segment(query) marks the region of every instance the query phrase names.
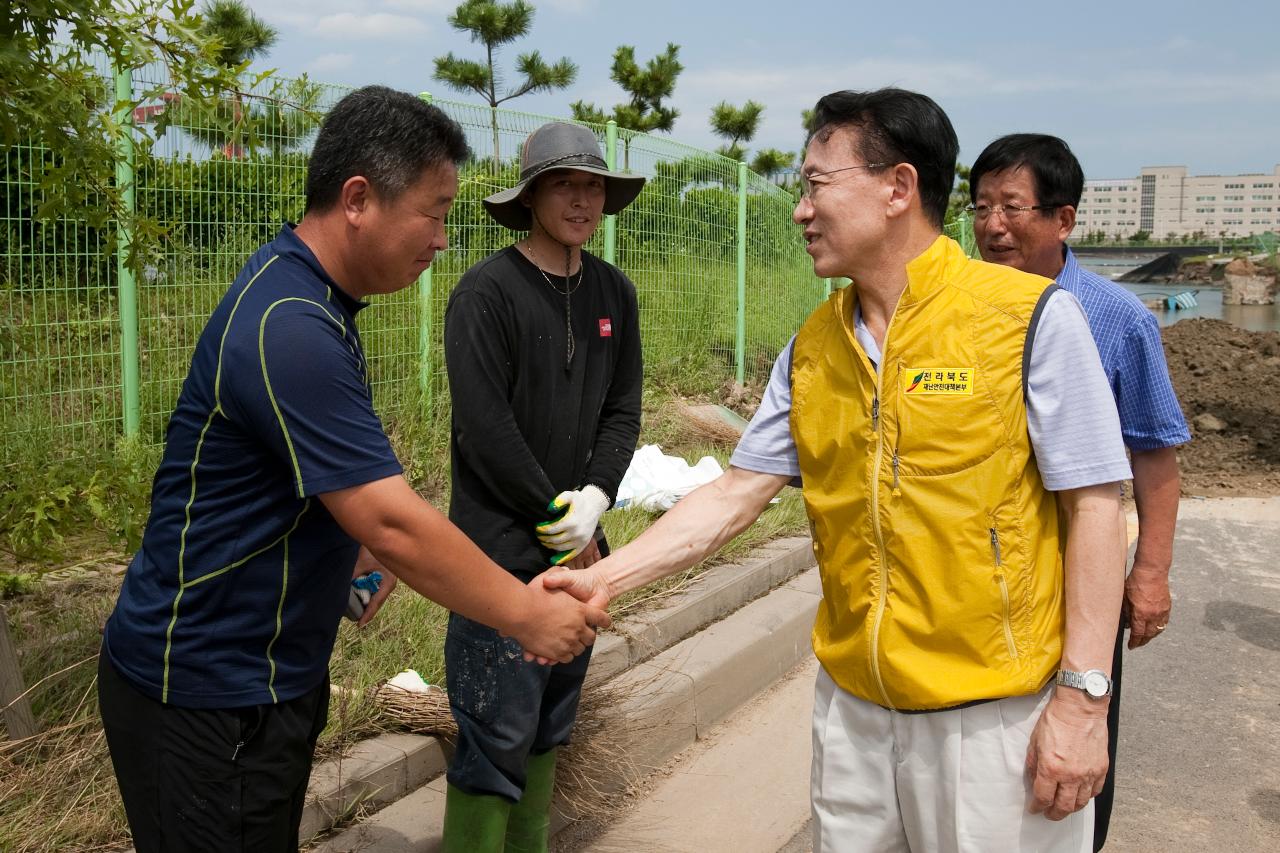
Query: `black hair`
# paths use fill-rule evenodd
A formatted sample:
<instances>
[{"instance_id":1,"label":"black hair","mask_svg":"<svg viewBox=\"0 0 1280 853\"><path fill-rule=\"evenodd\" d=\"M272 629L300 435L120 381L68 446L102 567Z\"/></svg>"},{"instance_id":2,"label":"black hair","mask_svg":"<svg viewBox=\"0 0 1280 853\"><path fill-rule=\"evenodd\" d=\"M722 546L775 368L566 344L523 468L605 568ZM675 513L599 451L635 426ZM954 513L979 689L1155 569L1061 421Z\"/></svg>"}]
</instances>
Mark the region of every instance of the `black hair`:
<instances>
[{"instance_id":1,"label":"black hair","mask_svg":"<svg viewBox=\"0 0 1280 853\"><path fill-rule=\"evenodd\" d=\"M337 202L343 185L353 176L364 176L376 192L390 200L395 199L427 171L448 162L458 166L470 156L463 129L439 109L414 96L382 86L367 86L345 95L324 118L309 160L305 192L305 211L324 211Z\"/></svg>"},{"instance_id":2,"label":"black hair","mask_svg":"<svg viewBox=\"0 0 1280 853\"><path fill-rule=\"evenodd\" d=\"M973 164L970 175L970 199L976 203L979 182L984 175L1024 167L1030 171L1036 195L1035 204L1056 207L1066 206L1079 207L1085 177L1079 162L1064 140L1047 134L1020 133L1003 136L990 143L982 152ZM1052 210L1043 210L1042 215L1053 216Z\"/></svg>"},{"instance_id":3,"label":"black hair","mask_svg":"<svg viewBox=\"0 0 1280 853\"><path fill-rule=\"evenodd\" d=\"M847 90L827 94L815 105L810 138L827 139L832 131L842 127L858 129L858 155L868 163L898 164L907 162L917 170L922 208L931 222L938 227L942 227L955 174L955 165L959 147L957 136L949 119L937 103L925 95L896 88L884 88L865 92Z\"/></svg>"}]
</instances>

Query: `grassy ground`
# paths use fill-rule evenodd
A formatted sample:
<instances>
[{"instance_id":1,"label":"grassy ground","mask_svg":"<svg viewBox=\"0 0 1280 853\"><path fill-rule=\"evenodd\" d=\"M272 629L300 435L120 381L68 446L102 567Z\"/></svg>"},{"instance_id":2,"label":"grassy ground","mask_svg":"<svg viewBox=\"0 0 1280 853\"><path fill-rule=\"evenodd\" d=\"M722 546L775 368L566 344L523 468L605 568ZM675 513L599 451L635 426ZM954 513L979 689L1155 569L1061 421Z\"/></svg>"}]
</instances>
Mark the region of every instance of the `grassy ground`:
<instances>
[{"instance_id":1,"label":"grassy ground","mask_svg":"<svg viewBox=\"0 0 1280 853\"><path fill-rule=\"evenodd\" d=\"M97 473L84 475L85 459L64 469L34 463L43 453L13 455L7 462L30 498L44 487L58 491L39 524L30 513L23 515L43 550L58 557L63 569L41 580L11 570L7 576L20 595L8 599L8 621L22 655L24 674L43 735L25 742L0 744L0 850L26 853L96 849L128 838L98 719L94 679L101 627L114 602L120 575L97 566L123 563L130 531L140 530L156 452L126 446L92 460ZM414 668L432 683L443 682L442 649L446 612L406 589L394 595L376 621L360 632L343 623L331 662L331 679L336 688L319 752L326 756L385 727L371 698L376 686L402 669ZM671 394L706 391L710 382L698 365L672 363L664 369L664 387L652 387L646 392L644 441L694 461L709 453L726 462L727 448L710 443L671 416ZM438 409L432 417L389 421L393 440L414 486L438 507L447 504L447 415ZM805 529L804 511L798 494L791 490L714 560L731 560L765 541ZM609 512L603 520L611 545L625 544L649 526L655 516L638 509ZM639 608L688 582L699 567L619 599L611 608L616 615ZM64 495L53 483L81 482ZM79 534L65 532L82 521ZM86 508L91 501L101 505L97 511Z\"/></svg>"}]
</instances>

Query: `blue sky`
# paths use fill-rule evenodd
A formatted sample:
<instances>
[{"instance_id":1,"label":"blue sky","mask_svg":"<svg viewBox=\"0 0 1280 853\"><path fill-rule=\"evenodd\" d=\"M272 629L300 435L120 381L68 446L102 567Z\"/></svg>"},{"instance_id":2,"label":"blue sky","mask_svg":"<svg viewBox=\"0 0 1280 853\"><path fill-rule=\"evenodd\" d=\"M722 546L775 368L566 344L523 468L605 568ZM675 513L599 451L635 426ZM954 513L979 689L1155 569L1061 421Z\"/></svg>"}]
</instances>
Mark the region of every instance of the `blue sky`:
<instances>
[{"instance_id":1,"label":"blue sky","mask_svg":"<svg viewBox=\"0 0 1280 853\"><path fill-rule=\"evenodd\" d=\"M753 147L800 148L800 111L831 90L897 85L927 93L948 111L962 143L961 162L970 162L992 138L1011 131L1038 131L1060 135L1072 145L1090 178L1133 177L1143 165L1187 165L1194 175L1270 171L1280 162L1280 52L1276 48L1280 6L1277 2L1172 2L970 3L737 2L685 0L532 0L537 10L531 36L508 47L498 64L510 70L516 54L537 48L550 61L567 55L580 66L577 83L567 91L517 98L505 107L566 117L569 103L580 98L608 107L623 98L608 72L616 46L631 43L643 61L675 41L685 66L671 103L681 111L671 138L705 148L718 144L707 123L712 106L723 99L739 105L750 98L767 106ZM447 19L457 0L247 0L251 8L279 30L278 44L260 64L292 77L304 72L317 81L355 85L374 83L475 102L432 79L433 59L447 52L481 60L483 49L449 27Z\"/></svg>"}]
</instances>

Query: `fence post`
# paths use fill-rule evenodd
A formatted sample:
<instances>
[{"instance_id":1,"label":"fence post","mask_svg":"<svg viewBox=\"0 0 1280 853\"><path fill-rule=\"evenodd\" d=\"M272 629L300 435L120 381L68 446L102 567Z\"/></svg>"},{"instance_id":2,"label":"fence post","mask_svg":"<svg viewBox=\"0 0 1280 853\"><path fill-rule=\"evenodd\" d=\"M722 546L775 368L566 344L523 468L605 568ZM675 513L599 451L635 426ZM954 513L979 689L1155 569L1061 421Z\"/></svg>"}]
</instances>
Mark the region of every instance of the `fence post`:
<instances>
[{"instance_id":1,"label":"fence post","mask_svg":"<svg viewBox=\"0 0 1280 853\"><path fill-rule=\"evenodd\" d=\"M616 215L606 215L604 225L604 261L616 265ZM607 167L611 171L615 171L617 167L617 123L611 119L606 123L606 149L605 154Z\"/></svg>"},{"instance_id":2,"label":"fence post","mask_svg":"<svg viewBox=\"0 0 1280 853\"><path fill-rule=\"evenodd\" d=\"M37 732L28 698L22 695L25 691L18 658L9 633L5 606L0 603L0 702L9 739L16 740L32 736Z\"/></svg>"},{"instance_id":3,"label":"fence post","mask_svg":"<svg viewBox=\"0 0 1280 853\"><path fill-rule=\"evenodd\" d=\"M138 327L138 301L137 284L128 256L133 248L133 219L136 212L135 179L135 157L133 133L133 88L131 68L113 68L115 90L117 134L115 172L116 185L121 193L122 215L117 218L118 225L116 246L119 316L121 331L122 388L124 433L128 437L137 437L140 425L140 373Z\"/></svg>"},{"instance_id":4,"label":"fence post","mask_svg":"<svg viewBox=\"0 0 1280 853\"><path fill-rule=\"evenodd\" d=\"M966 255L971 258L978 257L976 241L971 222L967 213L961 212L957 219L957 241L961 246Z\"/></svg>"},{"instance_id":5,"label":"fence post","mask_svg":"<svg viewBox=\"0 0 1280 853\"><path fill-rule=\"evenodd\" d=\"M746 189L748 170L746 161L739 161L738 167L737 265L737 313L736 336L736 380L741 386L745 380L746 287L746 242L747 200Z\"/></svg>"},{"instance_id":6,"label":"fence post","mask_svg":"<svg viewBox=\"0 0 1280 853\"><path fill-rule=\"evenodd\" d=\"M433 291L432 270L429 266L417 279L417 297L419 313L419 384L423 397L423 405L426 414L432 414L433 394L431 378L431 320ZM433 100L429 92L423 92L418 96L428 104Z\"/></svg>"}]
</instances>

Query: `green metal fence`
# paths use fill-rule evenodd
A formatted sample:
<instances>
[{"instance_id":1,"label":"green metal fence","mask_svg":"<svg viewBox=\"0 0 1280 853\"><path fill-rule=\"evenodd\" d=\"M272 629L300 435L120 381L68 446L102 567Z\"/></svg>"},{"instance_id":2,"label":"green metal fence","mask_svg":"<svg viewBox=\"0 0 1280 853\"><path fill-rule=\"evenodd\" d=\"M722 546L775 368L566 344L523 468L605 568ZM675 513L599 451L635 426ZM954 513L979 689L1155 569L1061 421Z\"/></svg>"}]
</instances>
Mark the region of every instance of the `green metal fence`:
<instances>
[{"instance_id":1,"label":"green metal fence","mask_svg":"<svg viewBox=\"0 0 1280 853\"><path fill-rule=\"evenodd\" d=\"M122 434L137 434L145 443L159 444L201 327L247 256L301 214L307 152L320 116L348 90L337 86L275 80L223 106L241 119L237 133L219 131L218 114L188 110L178 100L144 105L131 116L136 124L169 110L170 127L144 157L122 137L116 176L139 213L156 221L166 233L134 278L110 230L70 218L41 223L33 215L42 200L32 176L43 152L32 146L12 148L3 161L4 208L0 247L0 437L12 449L25 440L64 454L109 447ZM588 248L619 265L637 284L647 367L651 377L698 374L711 380L763 380L776 353L827 290L814 276L798 230L789 222L794 196L734 161L666 139L593 125L612 163L650 178L640 198L618 217L609 217ZM480 199L515 181L520 143L549 117L438 100L436 104L463 126L475 156L461 171L459 196L449 220L450 247L412 289L377 299L361 317L377 404L384 415L395 416L408 405L441 406L447 397L441 343L443 312L450 290L467 267L519 236L491 222ZM149 66L118 74L104 67L104 89L122 100L165 81L163 67ZM277 107L282 102L308 104L310 110Z\"/></svg>"},{"instance_id":2,"label":"green metal fence","mask_svg":"<svg viewBox=\"0 0 1280 853\"><path fill-rule=\"evenodd\" d=\"M132 204L164 229L165 236L144 261L135 282L110 229L71 218L42 223L33 216L42 201L32 176L45 152L31 146L11 148L0 165L5 200L0 241L0 441L9 449L30 445L62 456L111 447L121 434L137 435L144 443L159 444L201 326L249 254L301 215L306 159L320 117L348 90L303 80L270 82L223 105L221 118L237 117L239 132L219 130L219 113L199 112L175 100L146 104L131 116L135 123L151 120L163 109L172 125L146 155L134 153L128 137L121 138L117 176L120 186L133 187ZM790 222L795 196L729 159L661 137L593 125L612 164L649 178L639 199L600 229L588 248L620 266L638 287L647 374L653 382L698 375L711 386L725 380L765 380L775 355L830 287L815 277L798 228ZM519 236L491 222L480 199L516 181L518 151L525 137L551 117L438 100L436 104L464 127L475 158L461 169L459 195L449 220L450 245L414 288L377 299L360 317L377 403L384 416L395 416L411 405L435 408L448 403L441 346L443 315L449 292L466 268ZM119 73L103 67L104 89L122 101L165 82L163 66L149 66Z\"/></svg>"}]
</instances>

